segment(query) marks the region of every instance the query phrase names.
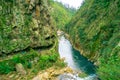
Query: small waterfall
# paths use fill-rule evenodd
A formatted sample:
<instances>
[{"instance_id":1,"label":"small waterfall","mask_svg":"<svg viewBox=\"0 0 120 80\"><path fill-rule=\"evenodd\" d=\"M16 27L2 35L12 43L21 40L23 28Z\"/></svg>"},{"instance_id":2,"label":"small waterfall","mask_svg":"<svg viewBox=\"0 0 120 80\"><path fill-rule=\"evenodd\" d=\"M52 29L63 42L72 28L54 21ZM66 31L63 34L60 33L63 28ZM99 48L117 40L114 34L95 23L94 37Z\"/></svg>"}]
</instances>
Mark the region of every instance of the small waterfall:
<instances>
[{"instance_id":1,"label":"small waterfall","mask_svg":"<svg viewBox=\"0 0 120 80\"><path fill-rule=\"evenodd\" d=\"M66 37L62 36L61 37L59 40L59 50L60 58L65 58L65 63L66 61L67 65L73 69L76 69L76 67L73 60L72 53L72 46L68 40L64 38Z\"/></svg>"}]
</instances>

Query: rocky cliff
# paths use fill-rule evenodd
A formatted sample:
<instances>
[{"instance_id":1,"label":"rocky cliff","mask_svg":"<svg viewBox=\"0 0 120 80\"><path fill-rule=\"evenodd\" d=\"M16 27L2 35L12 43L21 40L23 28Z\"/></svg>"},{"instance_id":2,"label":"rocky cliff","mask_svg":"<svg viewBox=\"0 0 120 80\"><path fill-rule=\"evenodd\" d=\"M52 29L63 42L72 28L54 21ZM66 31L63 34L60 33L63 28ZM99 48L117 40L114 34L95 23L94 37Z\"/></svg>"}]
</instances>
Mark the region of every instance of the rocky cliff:
<instances>
[{"instance_id":1,"label":"rocky cliff","mask_svg":"<svg viewBox=\"0 0 120 80\"><path fill-rule=\"evenodd\" d=\"M110 56L114 52L117 47L119 47L120 41L120 19L120 1L118 0L85 0L83 4L77 13L73 18L68 25L67 24L66 30L70 35L72 39L72 41L76 47L77 48L80 50L83 55L94 61L96 61L101 55Z\"/></svg>"},{"instance_id":2,"label":"rocky cliff","mask_svg":"<svg viewBox=\"0 0 120 80\"><path fill-rule=\"evenodd\" d=\"M47 47L48 46L53 45L55 40L54 41L55 33L55 28L53 24L52 19L49 13L49 9L48 0L0 0L0 54L7 53L15 52L18 51L23 50L29 48Z\"/></svg>"},{"instance_id":3,"label":"rocky cliff","mask_svg":"<svg viewBox=\"0 0 120 80\"><path fill-rule=\"evenodd\" d=\"M119 80L120 78L120 70L119 72L120 66L119 60L120 62L120 0L85 0L79 10L69 23L66 28L66 32L68 32L71 38L71 40L75 48L76 47L79 51L80 49L81 54L85 56L92 61L96 62L96 65L100 68L97 68L97 73L101 79L102 80Z\"/></svg>"}]
</instances>

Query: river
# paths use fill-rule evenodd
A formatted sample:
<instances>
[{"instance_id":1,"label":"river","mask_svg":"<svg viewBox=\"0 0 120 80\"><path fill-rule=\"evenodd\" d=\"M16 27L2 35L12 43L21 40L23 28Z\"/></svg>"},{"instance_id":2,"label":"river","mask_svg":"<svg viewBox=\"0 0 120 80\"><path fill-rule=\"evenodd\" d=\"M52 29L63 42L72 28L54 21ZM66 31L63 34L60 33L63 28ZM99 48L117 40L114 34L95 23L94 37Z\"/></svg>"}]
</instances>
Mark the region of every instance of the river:
<instances>
[{"instance_id":1,"label":"river","mask_svg":"<svg viewBox=\"0 0 120 80\"><path fill-rule=\"evenodd\" d=\"M58 48L60 56L60 58L64 58L66 63L67 63L67 65L75 71L81 71L86 73L87 75L88 73L88 76L84 78L81 78L77 76L73 75L69 74L68 75L68 76L71 75L69 76L73 77L73 79L71 78L67 77L69 78L64 78L65 75L67 76L67 74L62 75L60 77L61 79L59 80L97 80L96 77L97 77L95 71L95 67L92 62L88 61L88 59L81 55L80 52L74 49L71 44L70 41L65 38L63 34L62 36L59 36L59 44Z\"/></svg>"}]
</instances>

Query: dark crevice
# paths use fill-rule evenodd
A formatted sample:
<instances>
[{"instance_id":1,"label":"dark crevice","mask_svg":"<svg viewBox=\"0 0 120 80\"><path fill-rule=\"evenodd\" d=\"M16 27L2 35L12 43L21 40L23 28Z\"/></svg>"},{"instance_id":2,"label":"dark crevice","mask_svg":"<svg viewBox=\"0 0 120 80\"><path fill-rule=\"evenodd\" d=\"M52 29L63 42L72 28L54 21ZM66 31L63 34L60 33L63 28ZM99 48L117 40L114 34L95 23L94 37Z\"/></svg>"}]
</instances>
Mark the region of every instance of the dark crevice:
<instances>
[{"instance_id":1,"label":"dark crevice","mask_svg":"<svg viewBox=\"0 0 120 80\"><path fill-rule=\"evenodd\" d=\"M32 48L29 46L26 48L22 50L16 51L12 51L8 53L2 52L1 51L0 57L6 57L10 55L13 55L21 53L21 54L24 53L28 52L32 49L38 51L49 49L53 47L54 45L55 44L51 44L47 46L40 46Z\"/></svg>"},{"instance_id":2,"label":"dark crevice","mask_svg":"<svg viewBox=\"0 0 120 80\"><path fill-rule=\"evenodd\" d=\"M51 35L53 36L49 36L44 39L47 40L48 40L52 38L55 38L55 35Z\"/></svg>"}]
</instances>

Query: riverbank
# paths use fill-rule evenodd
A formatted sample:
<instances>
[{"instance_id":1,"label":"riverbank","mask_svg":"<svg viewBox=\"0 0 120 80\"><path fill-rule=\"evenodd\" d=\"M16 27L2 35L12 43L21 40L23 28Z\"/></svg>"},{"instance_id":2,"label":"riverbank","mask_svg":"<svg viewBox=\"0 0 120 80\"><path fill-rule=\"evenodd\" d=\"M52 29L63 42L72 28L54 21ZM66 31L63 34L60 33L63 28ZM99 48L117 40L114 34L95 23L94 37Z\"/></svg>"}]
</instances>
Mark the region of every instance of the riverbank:
<instances>
[{"instance_id":1,"label":"riverbank","mask_svg":"<svg viewBox=\"0 0 120 80\"><path fill-rule=\"evenodd\" d=\"M60 40L64 43L62 43L59 40L59 45L61 44L63 45L57 49L59 50L60 48L63 51L58 53L55 45L52 49L48 50L44 50L39 52L40 51L31 50L30 52L24 53L17 55L14 56L8 60L8 59L1 63L3 65L0 65L2 67L0 71L3 71L0 73L5 73L1 75L0 76L1 76L0 80L17 80L15 79L24 80L32 80L30 79L37 80L66 80L64 79L72 80L70 79L77 80L88 80L92 77L92 78L94 77L96 78L96 76L90 76L86 75L85 73L80 70L78 71L73 69L77 69L77 67L79 68L81 66L79 66L76 67L76 63L74 64L73 64L74 62L75 61L71 62L72 58L71 52L72 46L69 41L63 38L63 39ZM85 62L78 59L85 59L82 57L75 60L78 61L78 63L77 64L82 64L84 63ZM65 57L61 59L61 53L63 54L63 56L67 54L67 57L71 58L66 62L66 59L69 59ZM20 62L23 68L21 69L23 70L19 70L19 68L14 67L19 64ZM77 57L79 55L73 55L73 57ZM90 79L92 80L96 80L98 79ZM86 77L84 78L79 78L81 77ZM87 68L85 66L85 65L83 67ZM24 72L23 74L20 72ZM69 61L71 64L68 63ZM66 65L65 63L67 63L67 66ZM70 67L67 67L68 65ZM72 64L73 66L71 67ZM65 51L67 52L64 52Z\"/></svg>"},{"instance_id":2,"label":"riverbank","mask_svg":"<svg viewBox=\"0 0 120 80\"><path fill-rule=\"evenodd\" d=\"M61 35L59 30L59 46L58 51L59 49L60 58L64 58L66 63L67 63L67 67L68 65L71 69L72 68L73 71L77 71L80 72L78 71L82 72L82 74L80 74L80 77L76 76L78 77L74 77L76 78L72 80L98 80L98 76L96 74L96 66L92 65L94 64L88 60L88 59L81 55L79 51L73 48L69 40L65 38L64 34L65 33L61 31L62 34ZM85 78L81 78L81 76L83 73L85 73L87 74ZM72 75L73 77L76 75ZM66 76L70 75L68 74L69 75L64 75ZM70 80L70 78L67 79Z\"/></svg>"},{"instance_id":3,"label":"riverbank","mask_svg":"<svg viewBox=\"0 0 120 80\"><path fill-rule=\"evenodd\" d=\"M100 62L95 59L99 57L99 55L97 54L91 56L93 57L89 56L89 53L87 56L86 54L90 52L87 50L85 50L83 49L81 44L80 43L78 38L74 39L74 40L73 42L72 36L71 36L63 31L60 30L56 33L58 33L58 36L60 36L64 35L66 39L68 39L75 50L79 51L81 55L87 58L88 58L89 61L93 62L95 66L99 66L100 64ZM78 37L78 35L75 36ZM91 57L91 58L90 59L90 57Z\"/></svg>"}]
</instances>

